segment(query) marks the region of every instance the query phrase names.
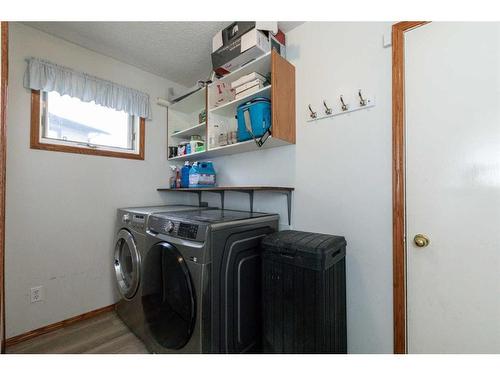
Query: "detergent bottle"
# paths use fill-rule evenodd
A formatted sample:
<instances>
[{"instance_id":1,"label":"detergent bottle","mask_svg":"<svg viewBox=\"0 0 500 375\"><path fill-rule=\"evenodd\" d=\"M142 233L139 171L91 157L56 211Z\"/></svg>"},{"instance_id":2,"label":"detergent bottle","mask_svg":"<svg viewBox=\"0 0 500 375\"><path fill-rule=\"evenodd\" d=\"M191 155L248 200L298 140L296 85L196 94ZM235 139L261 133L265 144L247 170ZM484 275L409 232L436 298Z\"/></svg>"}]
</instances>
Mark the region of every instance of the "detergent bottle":
<instances>
[{"instance_id":1,"label":"detergent bottle","mask_svg":"<svg viewBox=\"0 0 500 375\"><path fill-rule=\"evenodd\" d=\"M189 188L197 188L199 183L199 177L200 177L198 169L198 162L194 162L189 171Z\"/></svg>"},{"instance_id":2,"label":"detergent bottle","mask_svg":"<svg viewBox=\"0 0 500 375\"><path fill-rule=\"evenodd\" d=\"M214 187L216 184L216 173L212 162L208 161L204 162L203 161L198 163L198 170L199 176L198 187Z\"/></svg>"},{"instance_id":3,"label":"detergent bottle","mask_svg":"<svg viewBox=\"0 0 500 375\"><path fill-rule=\"evenodd\" d=\"M181 170L181 188L188 188L190 184L189 183L189 175L191 167L189 161L186 161L184 165Z\"/></svg>"}]
</instances>

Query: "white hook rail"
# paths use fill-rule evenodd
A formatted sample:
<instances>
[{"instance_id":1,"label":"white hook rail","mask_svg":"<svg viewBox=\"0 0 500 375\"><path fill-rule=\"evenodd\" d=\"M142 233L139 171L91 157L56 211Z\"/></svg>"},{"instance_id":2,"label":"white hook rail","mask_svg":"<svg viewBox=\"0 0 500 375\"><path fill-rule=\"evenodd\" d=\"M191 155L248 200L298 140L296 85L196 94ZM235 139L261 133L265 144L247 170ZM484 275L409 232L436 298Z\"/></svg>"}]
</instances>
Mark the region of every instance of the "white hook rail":
<instances>
[{"instance_id":1,"label":"white hook rail","mask_svg":"<svg viewBox=\"0 0 500 375\"><path fill-rule=\"evenodd\" d=\"M309 103L308 108L308 117L307 122L314 122L325 119L374 107L375 105L375 97L366 97L363 95L361 90L359 90L356 99L356 104L354 105L348 102L343 95L338 96L337 101L328 100L324 99L320 105L313 107Z\"/></svg>"}]
</instances>

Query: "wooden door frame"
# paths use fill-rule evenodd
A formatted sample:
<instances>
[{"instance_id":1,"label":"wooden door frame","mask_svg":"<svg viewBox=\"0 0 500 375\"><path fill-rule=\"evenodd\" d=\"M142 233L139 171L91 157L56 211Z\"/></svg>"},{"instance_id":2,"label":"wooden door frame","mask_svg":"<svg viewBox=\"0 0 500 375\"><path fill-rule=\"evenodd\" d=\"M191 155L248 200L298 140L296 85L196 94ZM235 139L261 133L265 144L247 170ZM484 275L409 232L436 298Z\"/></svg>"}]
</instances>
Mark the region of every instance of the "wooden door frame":
<instances>
[{"instance_id":1,"label":"wooden door frame","mask_svg":"<svg viewBox=\"0 0 500 375\"><path fill-rule=\"evenodd\" d=\"M405 214L406 203L405 198L405 82L404 69L405 33L427 23L427 21L407 21L397 23L392 26L392 141L393 165L392 169L393 179L392 183L393 209L393 310L394 354L407 354L407 319L406 292L406 264L405 231L406 227Z\"/></svg>"},{"instance_id":2,"label":"wooden door frame","mask_svg":"<svg viewBox=\"0 0 500 375\"><path fill-rule=\"evenodd\" d=\"M0 353L5 353L5 288L5 218L6 166L6 120L7 98L8 68L8 22L0 22L1 26L1 61L0 88L1 92L0 115Z\"/></svg>"}]
</instances>

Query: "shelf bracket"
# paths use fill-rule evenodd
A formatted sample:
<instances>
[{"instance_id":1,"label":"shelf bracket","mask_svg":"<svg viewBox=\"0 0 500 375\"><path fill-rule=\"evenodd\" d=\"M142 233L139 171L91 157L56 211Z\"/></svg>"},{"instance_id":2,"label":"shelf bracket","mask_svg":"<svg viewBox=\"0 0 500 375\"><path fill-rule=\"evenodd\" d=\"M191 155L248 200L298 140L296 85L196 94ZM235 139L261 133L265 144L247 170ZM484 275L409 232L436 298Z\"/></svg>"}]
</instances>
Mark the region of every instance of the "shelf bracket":
<instances>
[{"instance_id":1,"label":"shelf bracket","mask_svg":"<svg viewBox=\"0 0 500 375\"><path fill-rule=\"evenodd\" d=\"M292 191L289 191L285 193L287 197L287 203L288 215L288 219L289 227L291 224L291 219L292 201Z\"/></svg>"},{"instance_id":2,"label":"shelf bracket","mask_svg":"<svg viewBox=\"0 0 500 375\"><path fill-rule=\"evenodd\" d=\"M220 195L221 209L224 210L225 204L225 191L221 190L215 190L211 191L207 190L206 192L215 193Z\"/></svg>"},{"instance_id":3,"label":"shelf bracket","mask_svg":"<svg viewBox=\"0 0 500 375\"><path fill-rule=\"evenodd\" d=\"M254 203L254 190L234 190L241 193L245 193L249 195L249 199L250 211L251 212L253 213Z\"/></svg>"},{"instance_id":4,"label":"shelf bracket","mask_svg":"<svg viewBox=\"0 0 500 375\"><path fill-rule=\"evenodd\" d=\"M198 197L198 201L199 207L202 207L202 192L200 191L188 191L188 192L196 194Z\"/></svg>"}]
</instances>

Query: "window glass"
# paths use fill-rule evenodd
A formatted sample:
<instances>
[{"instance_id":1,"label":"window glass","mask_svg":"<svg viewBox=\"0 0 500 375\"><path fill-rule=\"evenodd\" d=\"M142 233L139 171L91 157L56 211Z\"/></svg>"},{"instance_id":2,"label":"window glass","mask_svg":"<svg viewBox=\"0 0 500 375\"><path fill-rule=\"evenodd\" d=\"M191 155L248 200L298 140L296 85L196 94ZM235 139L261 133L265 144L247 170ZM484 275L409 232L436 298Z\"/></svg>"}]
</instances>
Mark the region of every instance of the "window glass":
<instances>
[{"instance_id":1,"label":"window glass","mask_svg":"<svg viewBox=\"0 0 500 375\"><path fill-rule=\"evenodd\" d=\"M70 97L66 95L62 96L56 92L44 92L41 97L44 104L42 118L42 138L77 143L81 145L94 146L134 150L134 135L137 121L127 113L98 105L93 102L83 102L79 99Z\"/></svg>"}]
</instances>

